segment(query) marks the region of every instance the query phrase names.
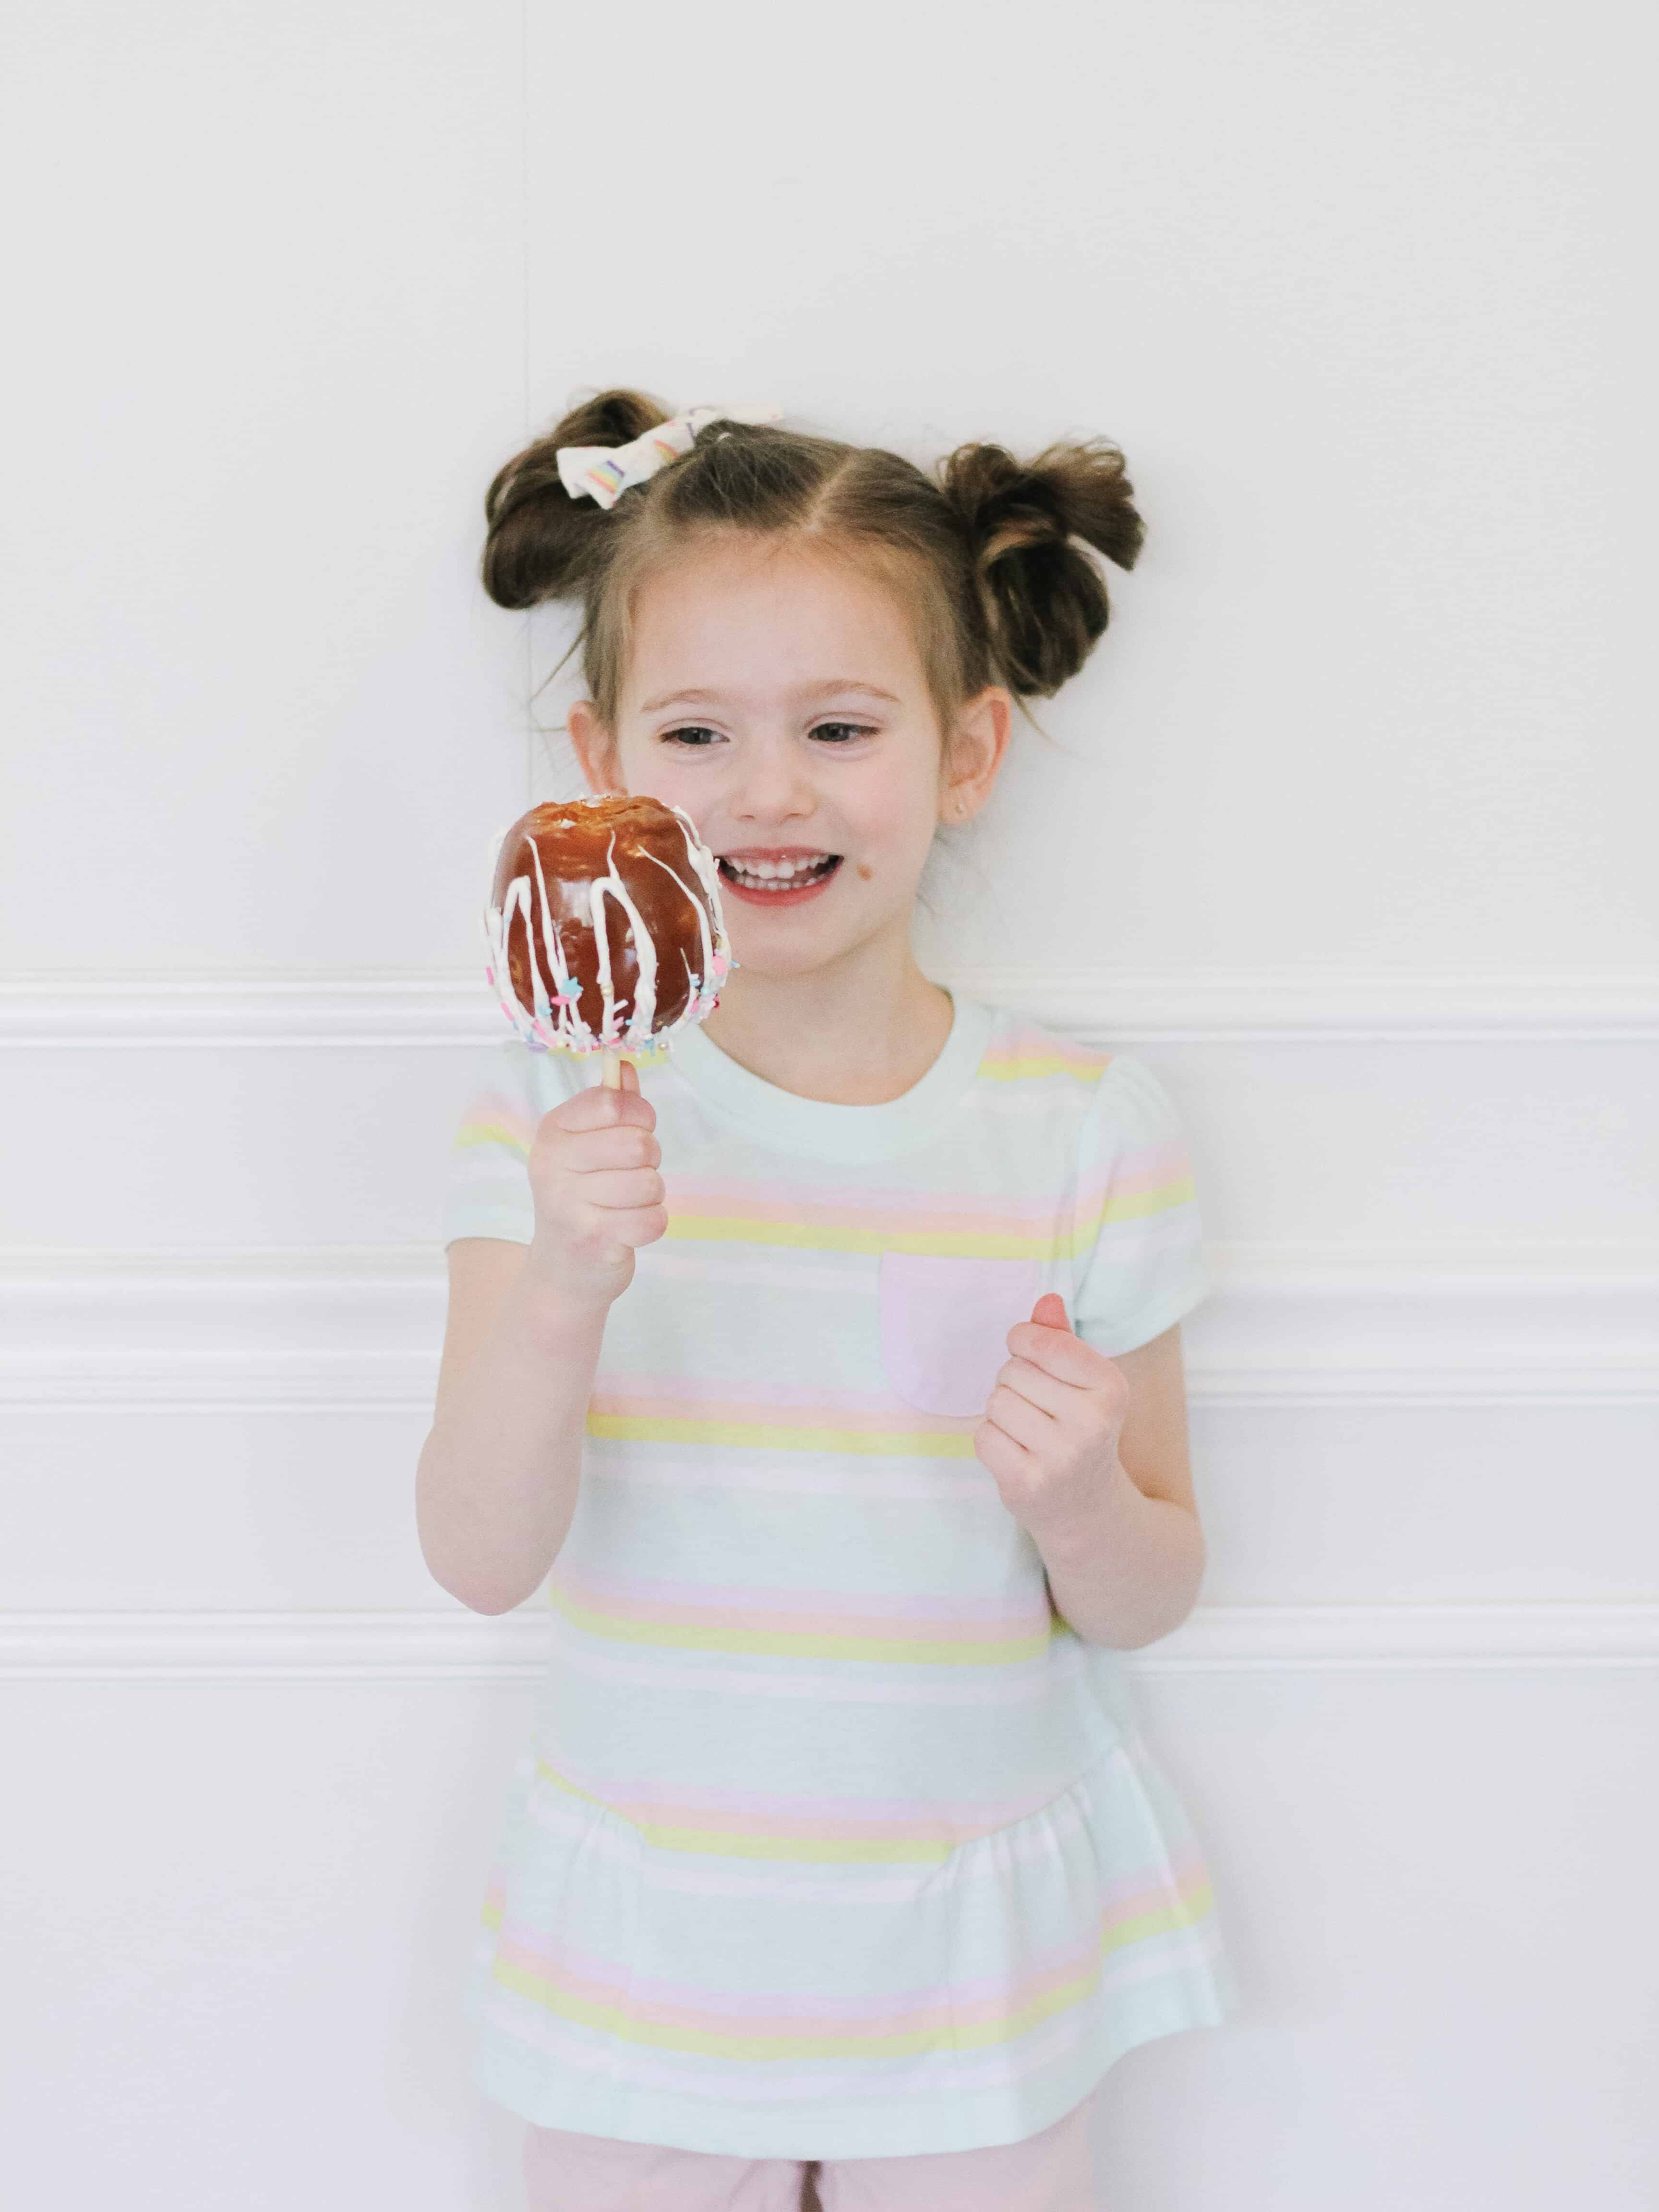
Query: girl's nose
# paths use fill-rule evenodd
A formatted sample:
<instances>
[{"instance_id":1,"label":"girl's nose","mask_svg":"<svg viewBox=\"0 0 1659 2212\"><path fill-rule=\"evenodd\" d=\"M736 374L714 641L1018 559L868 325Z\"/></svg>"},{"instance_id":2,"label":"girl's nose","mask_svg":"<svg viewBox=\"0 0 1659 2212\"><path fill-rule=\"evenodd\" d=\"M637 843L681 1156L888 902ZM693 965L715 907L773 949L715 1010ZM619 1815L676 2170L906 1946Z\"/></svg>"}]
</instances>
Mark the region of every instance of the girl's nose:
<instances>
[{"instance_id":1,"label":"girl's nose","mask_svg":"<svg viewBox=\"0 0 1659 2212\"><path fill-rule=\"evenodd\" d=\"M767 824L805 818L816 809L817 793L799 763L787 751L776 756L758 753L744 762L735 789L728 794L727 810L733 820Z\"/></svg>"}]
</instances>

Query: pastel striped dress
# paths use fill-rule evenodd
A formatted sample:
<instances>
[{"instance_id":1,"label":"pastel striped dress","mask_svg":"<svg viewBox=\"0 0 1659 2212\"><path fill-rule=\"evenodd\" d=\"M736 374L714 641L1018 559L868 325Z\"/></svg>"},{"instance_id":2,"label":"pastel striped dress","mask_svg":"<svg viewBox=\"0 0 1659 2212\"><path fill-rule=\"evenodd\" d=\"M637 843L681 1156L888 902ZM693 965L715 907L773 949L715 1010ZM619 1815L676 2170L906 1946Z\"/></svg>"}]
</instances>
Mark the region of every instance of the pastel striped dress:
<instances>
[{"instance_id":1,"label":"pastel striped dress","mask_svg":"<svg viewBox=\"0 0 1659 2212\"><path fill-rule=\"evenodd\" d=\"M548 1652L530 1742L510 1784L469 1996L477 2085L538 2125L740 2156L849 2159L1018 2142L1068 2112L1127 2047L1224 2016L1233 2002L1204 1866L1185 1814L1138 1735L1117 1653L1084 1643L1052 1609L1040 1555L972 1453L972 1435L1015 1322L1044 1290L1061 1291L1080 1334L1109 1354L1141 1346L1188 1313L1207 1290L1187 1147L1171 1102L1144 1062L1090 1051L960 998L945 1049L919 1085L892 1103L851 1108L799 1098L763 1083L693 1029L641 1080L657 1113L671 1221L608 1320L574 1517L548 1583ZM491 1051L458 1137L443 1237L532 1237L526 1152L538 1120L593 1072L509 1039Z\"/></svg>"}]
</instances>

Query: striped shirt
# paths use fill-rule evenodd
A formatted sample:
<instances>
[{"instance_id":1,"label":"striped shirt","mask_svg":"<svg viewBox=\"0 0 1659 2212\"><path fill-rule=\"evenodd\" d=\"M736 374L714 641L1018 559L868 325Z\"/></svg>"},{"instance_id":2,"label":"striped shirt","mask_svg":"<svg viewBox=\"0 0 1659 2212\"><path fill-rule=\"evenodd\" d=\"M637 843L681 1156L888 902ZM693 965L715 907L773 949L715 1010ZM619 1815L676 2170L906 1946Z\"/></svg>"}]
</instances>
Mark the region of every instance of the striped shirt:
<instances>
[{"instance_id":1,"label":"striped shirt","mask_svg":"<svg viewBox=\"0 0 1659 2212\"><path fill-rule=\"evenodd\" d=\"M1018 2142L1068 2112L1124 2049L1224 2015L1232 2001L1202 1861L1183 1812L1139 1736L1116 1653L1084 1643L1053 1610L1040 1555L974 1455L972 1437L1015 1322L1058 1290L1079 1334L1109 1355L1141 1346L1182 1318L1207 1291L1188 1152L1175 1109L1152 1071L959 999L949 1041L921 1082L890 1104L845 1107L788 1095L742 1068L695 1029L641 1075L657 1114L670 1223L611 1312L591 1401L578 1507L548 1583L550 1645L530 1742L508 1793L469 1998L479 2086L538 2125L748 2157L858 2158ZM442 1234L529 1241L534 1226L525 1159L538 1120L593 1073L509 1039L491 1051L459 1133Z\"/></svg>"}]
</instances>

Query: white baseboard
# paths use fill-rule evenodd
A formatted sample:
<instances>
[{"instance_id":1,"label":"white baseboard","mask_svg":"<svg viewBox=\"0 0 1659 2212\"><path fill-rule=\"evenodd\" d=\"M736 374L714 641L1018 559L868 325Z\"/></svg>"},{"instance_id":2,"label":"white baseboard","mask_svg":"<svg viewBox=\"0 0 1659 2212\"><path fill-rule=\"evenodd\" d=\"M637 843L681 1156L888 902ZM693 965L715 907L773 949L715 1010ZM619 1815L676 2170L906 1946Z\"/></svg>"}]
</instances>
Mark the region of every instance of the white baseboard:
<instances>
[{"instance_id":1,"label":"white baseboard","mask_svg":"<svg viewBox=\"0 0 1659 2212\"><path fill-rule=\"evenodd\" d=\"M1659 975L1650 974L1431 975L1339 970L1131 972L1103 967L1049 969L999 966L953 969L940 979L992 1004L1015 1006L1062 1031L1129 1047L1152 1042L1437 1041L1454 1043L1515 1040L1632 1042L1659 1039ZM478 970L267 970L238 974L21 972L0 979L0 1048L452 1047L477 1044L508 1034Z\"/></svg>"},{"instance_id":2,"label":"white baseboard","mask_svg":"<svg viewBox=\"0 0 1659 2212\"><path fill-rule=\"evenodd\" d=\"M459 1609L372 1613L272 1612L50 1612L0 1614L0 1679L45 1680L228 1680L532 1683L545 1666L550 1625L539 1595L510 1614L489 1618ZM1597 1605L1336 1605L1201 1607L1173 1635L1126 1657L1136 1674L1156 1675L1270 1671L1644 1668L1659 1663L1659 1606Z\"/></svg>"}]
</instances>

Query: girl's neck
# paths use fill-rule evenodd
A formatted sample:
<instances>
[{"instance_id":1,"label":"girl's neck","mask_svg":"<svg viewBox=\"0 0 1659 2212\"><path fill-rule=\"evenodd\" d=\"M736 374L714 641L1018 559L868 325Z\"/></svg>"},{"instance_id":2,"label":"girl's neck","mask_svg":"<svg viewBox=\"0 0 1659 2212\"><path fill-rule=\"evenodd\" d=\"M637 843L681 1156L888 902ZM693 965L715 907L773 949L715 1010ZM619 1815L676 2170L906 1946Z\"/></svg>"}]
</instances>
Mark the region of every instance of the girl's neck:
<instances>
[{"instance_id":1,"label":"girl's neck","mask_svg":"<svg viewBox=\"0 0 1659 2212\"><path fill-rule=\"evenodd\" d=\"M830 966L799 975L766 975L738 968L722 988L720 1006L704 1025L711 1042L748 1072L793 1095L829 1103L858 1105L890 1103L915 1086L936 1060L953 1027L951 996L921 974L907 937L901 944L875 939Z\"/></svg>"}]
</instances>

